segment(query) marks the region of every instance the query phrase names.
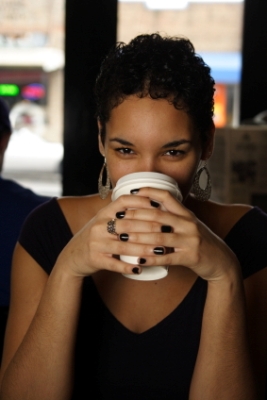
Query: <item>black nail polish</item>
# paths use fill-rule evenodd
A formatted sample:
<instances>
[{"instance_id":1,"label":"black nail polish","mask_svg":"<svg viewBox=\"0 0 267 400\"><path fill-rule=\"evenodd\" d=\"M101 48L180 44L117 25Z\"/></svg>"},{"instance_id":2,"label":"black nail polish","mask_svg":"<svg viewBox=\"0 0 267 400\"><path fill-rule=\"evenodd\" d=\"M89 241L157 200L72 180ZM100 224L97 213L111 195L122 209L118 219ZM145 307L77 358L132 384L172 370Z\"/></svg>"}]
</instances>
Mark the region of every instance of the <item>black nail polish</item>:
<instances>
[{"instance_id":1,"label":"black nail polish","mask_svg":"<svg viewBox=\"0 0 267 400\"><path fill-rule=\"evenodd\" d=\"M161 226L161 232L166 233L171 233L172 231L172 227L170 226L165 225Z\"/></svg>"},{"instance_id":2,"label":"black nail polish","mask_svg":"<svg viewBox=\"0 0 267 400\"><path fill-rule=\"evenodd\" d=\"M154 254L159 255L163 255L165 253L164 248L165 247L155 247L153 250Z\"/></svg>"},{"instance_id":3,"label":"black nail polish","mask_svg":"<svg viewBox=\"0 0 267 400\"><path fill-rule=\"evenodd\" d=\"M125 211L120 211L116 213L116 218L120 219L124 218L125 214Z\"/></svg>"},{"instance_id":4,"label":"black nail polish","mask_svg":"<svg viewBox=\"0 0 267 400\"><path fill-rule=\"evenodd\" d=\"M129 191L131 192L129 193L133 194L137 194L138 193L140 189L133 189Z\"/></svg>"},{"instance_id":5,"label":"black nail polish","mask_svg":"<svg viewBox=\"0 0 267 400\"><path fill-rule=\"evenodd\" d=\"M128 241L129 237L130 236L126 233L123 233L119 235L119 239L122 241Z\"/></svg>"},{"instance_id":6,"label":"black nail polish","mask_svg":"<svg viewBox=\"0 0 267 400\"><path fill-rule=\"evenodd\" d=\"M138 267L134 267L132 270L133 273L136 274L140 274L140 269Z\"/></svg>"},{"instance_id":7,"label":"black nail polish","mask_svg":"<svg viewBox=\"0 0 267 400\"><path fill-rule=\"evenodd\" d=\"M160 205L161 204L155 201L151 200L150 202L151 206L156 207L154 208L158 208Z\"/></svg>"},{"instance_id":8,"label":"black nail polish","mask_svg":"<svg viewBox=\"0 0 267 400\"><path fill-rule=\"evenodd\" d=\"M144 258L140 258L139 260L139 264L145 264L146 263L146 259Z\"/></svg>"}]
</instances>

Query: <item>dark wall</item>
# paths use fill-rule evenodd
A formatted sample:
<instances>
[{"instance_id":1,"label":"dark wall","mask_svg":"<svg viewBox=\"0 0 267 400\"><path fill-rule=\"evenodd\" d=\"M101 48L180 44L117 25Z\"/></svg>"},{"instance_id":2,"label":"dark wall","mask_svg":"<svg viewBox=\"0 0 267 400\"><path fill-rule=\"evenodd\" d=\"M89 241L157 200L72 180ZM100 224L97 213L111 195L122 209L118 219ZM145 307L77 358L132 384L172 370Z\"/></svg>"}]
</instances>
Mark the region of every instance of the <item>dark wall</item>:
<instances>
[{"instance_id":1,"label":"dark wall","mask_svg":"<svg viewBox=\"0 0 267 400\"><path fill-rule=\"evenodd\" d=\"M103 160L98 151L97 136L97 128L95 116L95 108L93 92L94 83L98 72L101 61L108 50L116 41L117 17L117 0L66 0L65 78L64 97L64 148L63 173L63 195L83 195L97 192L97 180Z\"/></svg>"},{"instance_id":2,"label":"dark wall","mask_svg":"<svg viewBox=\"0 0 267 400\"><path fill-rule=\"evenodd\" d=\"M244 5L243 34L242 56L243 60L241 83L240 122L253 117L261 111L267 110L267 0L245 0Z\"/></svg>"}]
</instances>

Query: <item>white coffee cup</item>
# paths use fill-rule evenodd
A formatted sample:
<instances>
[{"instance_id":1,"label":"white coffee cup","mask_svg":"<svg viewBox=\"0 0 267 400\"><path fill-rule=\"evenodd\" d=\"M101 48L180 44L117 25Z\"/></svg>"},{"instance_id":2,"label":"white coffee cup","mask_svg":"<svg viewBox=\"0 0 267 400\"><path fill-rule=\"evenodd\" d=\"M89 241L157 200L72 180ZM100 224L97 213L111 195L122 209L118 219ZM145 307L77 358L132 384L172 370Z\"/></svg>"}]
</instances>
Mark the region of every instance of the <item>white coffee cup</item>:
<instances>
[{"instance_id":1,"label":"white coffee cup","mask_svg":"<svg viewBox=\"0 0 267 400\"><path fill-rule=\"evenodd\" d=\"M132 189L138 189L142 187L148 187L160 189L169 191L177 200L182 201L182 196L176 181L172 178L167 175L159 173L153 172L137 172L126 175L119 179L113 191L111 199L114 201L115 200L122 195L129 194ZM132 279L145 281L154 280L160 279L166 277L168 273L168 266L142 266L142 272L139 274L124 274L125 277ZM120 255L120 259L128 263L138 265L138 257L134 256Z\"/></svg>"}]
</instances>

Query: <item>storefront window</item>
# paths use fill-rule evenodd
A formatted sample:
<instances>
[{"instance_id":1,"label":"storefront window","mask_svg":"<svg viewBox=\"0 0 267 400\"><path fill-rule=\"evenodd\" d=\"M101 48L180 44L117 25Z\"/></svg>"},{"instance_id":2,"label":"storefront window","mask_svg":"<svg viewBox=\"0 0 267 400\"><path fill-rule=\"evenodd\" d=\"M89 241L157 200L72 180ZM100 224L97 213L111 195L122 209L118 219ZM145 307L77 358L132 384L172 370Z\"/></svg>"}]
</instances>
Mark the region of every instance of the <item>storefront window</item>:
<instances>
[{"instance_id":1,"label":"storefront window","mask_svg":"<svg viewBox=\"0 0 267 400\"><path fill-rule=\"evenodd\" d=\"M13 132L5 157L2 176L14 179L42 194L51 195L59 195L61 191L61 169L63 153L62 139L63 103L64 35L64 0L39 0L35 2L30 2L26 0L0 0L0 95L9 106Z\"/></svg>"},{"instance_id":2,"label":"storefront window","mask_svg":"<svg viewBox=\"0 0 267 400\"><path fill-rule=\"evenodd\" d=\"M173 36L180 35L187 37L192 41L197 52L201 55L212 70L212 74L216 82L215 109L215 123L218 127L227 126L236 126L239 122L239 89L241 69L241 54L240 56L243 13L243 0L227 0L223 1L209 0L204 1L196 0L119 0L118 25L118 40L126 42L138 34L158 32Z\"/></svg>"}]
</instances>

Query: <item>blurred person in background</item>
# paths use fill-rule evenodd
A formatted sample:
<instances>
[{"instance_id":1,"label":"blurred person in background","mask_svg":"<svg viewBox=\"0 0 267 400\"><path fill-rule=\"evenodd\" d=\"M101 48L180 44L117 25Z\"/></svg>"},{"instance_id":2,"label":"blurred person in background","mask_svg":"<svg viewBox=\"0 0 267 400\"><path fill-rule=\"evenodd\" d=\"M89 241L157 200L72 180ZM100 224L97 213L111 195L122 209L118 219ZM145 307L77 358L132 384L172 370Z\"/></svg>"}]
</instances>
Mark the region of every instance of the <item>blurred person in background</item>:
<instances>
[{"instance_id":1,"label":"blurred person in background","mask_svg":"<svg viewBox=\"0 0 267 400\"><path fill-rule=\"evenodd\" d=\"M10 270L13 251L22 225L28 214L35 208L49 199L49 197L39 195L11 180L4 179L0 176L0 361L2 356L3 341L8 312L9 307L10 287ZM8 108L4 100L0 98L0 174L3 167L4 155L7 148L12 131Z\"/></svg>"}]
</instances>

